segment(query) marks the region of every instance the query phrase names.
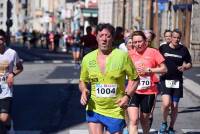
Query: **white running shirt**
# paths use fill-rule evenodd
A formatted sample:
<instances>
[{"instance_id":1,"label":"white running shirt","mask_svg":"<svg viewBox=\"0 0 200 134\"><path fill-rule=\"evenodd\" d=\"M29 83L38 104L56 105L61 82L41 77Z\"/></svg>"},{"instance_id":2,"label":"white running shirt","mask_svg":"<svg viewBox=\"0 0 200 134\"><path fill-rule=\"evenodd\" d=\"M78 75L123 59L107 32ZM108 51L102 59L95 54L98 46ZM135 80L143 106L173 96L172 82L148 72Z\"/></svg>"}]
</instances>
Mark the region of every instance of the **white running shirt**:
<instances>
[{"instance_id":1,"label":"white running shirt","mask_svg":"<svg viewBox=\"0 0 200 134\"><path fill-rule=\"evenodd\" d=\"M7 80L6 81L8 74L13 72L13 69L17 62L18 63L20 61L18 56L15 50L8 48L6 48L5 52L2 54L0 54L0 99L2 99L7 97L11 97L13 96L12 89L13 91L13 87L8 87Z\"/></svg>"}]
</instances>

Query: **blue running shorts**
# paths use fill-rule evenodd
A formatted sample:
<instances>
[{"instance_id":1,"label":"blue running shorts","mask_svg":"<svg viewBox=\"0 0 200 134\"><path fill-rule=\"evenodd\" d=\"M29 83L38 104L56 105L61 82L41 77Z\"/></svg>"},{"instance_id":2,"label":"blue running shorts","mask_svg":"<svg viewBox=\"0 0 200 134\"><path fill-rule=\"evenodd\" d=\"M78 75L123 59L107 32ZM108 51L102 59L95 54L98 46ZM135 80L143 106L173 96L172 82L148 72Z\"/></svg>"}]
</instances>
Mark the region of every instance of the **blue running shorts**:
<instances>
[{"instance_id":1,"label":"blue running shorts","mask_svg":"<svg viewBox=\"0 0 200 134\"><path fill-rule=\"evenodd\" d=\"M126 124L124 119L120 119L109 117L96 113L92 111L87 111L86 114L86 121L89 122L100 123L104 125L107 131L108 131L112 134L118 132L123 132L123 128L127 125Z\"/></svg>"},{"instance_id":2,"label":"blue running shorts","mask_svg":"<svg viewBox=\"0 0 200 134\"><path fill-rule=\"evenodd\" d=\"M173 102L177 102L178 103L180 99L180 97L175 96L171 96L172 103Z\"/></svg>"}]
</instances>

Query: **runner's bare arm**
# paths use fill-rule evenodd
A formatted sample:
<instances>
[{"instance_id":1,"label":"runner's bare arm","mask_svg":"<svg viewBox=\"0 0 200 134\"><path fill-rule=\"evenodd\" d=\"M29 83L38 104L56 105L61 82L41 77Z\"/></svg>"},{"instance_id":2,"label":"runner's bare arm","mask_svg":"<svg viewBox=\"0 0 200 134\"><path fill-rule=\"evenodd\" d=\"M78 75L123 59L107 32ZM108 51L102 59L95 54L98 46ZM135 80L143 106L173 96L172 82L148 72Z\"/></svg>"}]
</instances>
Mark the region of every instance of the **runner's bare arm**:
<instances>
[{"instance_id":1,"label":"runner's bare arm","mask_svg":"<svg viewBox=\"0 0 200 134\"><path fill-rule=\"evenodd\" d=\"M7 79L8 86L11 87L13 85L14 81L14 77L23 71L23 66L21 61L16 64L16 68L17 69L13 70L13 72L9 73Z\"/></svg>"},{"instance_id":2,"label":"runner's bare arm","mask_svg":"<svg viewBox=\"0 0 200 134\"><path fill-rule=\"evenodd\" d=\"M183 62L182 66L180 66L179 65L178 70L183 72L190 69L192 66L192 64L190 63Z\"/></svg>"},{"instance_id":3,"label":"runner's bare arm","mask_svg":"<svg viewBox=\"0 0 200 134\"><path fill-rule=\"evenodd\" d=\"M139 83L139 76L137 79L133 80L129 80L128 83L126 90L126 92L124 96L118 100L117 101L116 103L122 108L127 108L127 107L129 100L133 95L135 91L136 90Z\"/></svg>"},{"instance_id":4,"label":"runner's bare arm","mask_svg":"<svg viewBox=\"0 0 200 134\"><path fill-rule=\"evenodd\" d=\"M88 101L89 90L88 90L85 82L80 80L79 83L79 88L81 92L81 97L80 102L82 105L86 105Z\"/></svg>"},{"instance_id":5,"label":"runner's bare arm","mask_svg":"<svg viewBox=\"0 0 200 134\"><path fill-rule=\"evenodd\" d=\"M168 70L167 69L166 65L163 63L165 62L162 63L158 66L154 68L146 68L145 72L148 73L158 73L163 74L167 73Z\"/></svg>"},{"instance_id":6,"label":"runner's bare arm","mask_svg":"<svg viewBox=\"0 0 200 134\"><path fill-rule=\"evenodd\" d=\"M15 76L22 72L23 71L23 67L22 62L21 60L20 62L16 63L16 68L13 72L14 77Z\"/></svg>"},{"instance_id":7,"label":"runner's bare arm","mask_svg":"<svg viewBox=\"0 0 200 134\"><path fill-rule=\"evenodd\" d=\"M139 83L139 76L138 78L134 80L130 80L129 79L128 84L126 88L126 93L131 96L133 96L133 95L135 92Z\"/></svg>"}]
</instances>

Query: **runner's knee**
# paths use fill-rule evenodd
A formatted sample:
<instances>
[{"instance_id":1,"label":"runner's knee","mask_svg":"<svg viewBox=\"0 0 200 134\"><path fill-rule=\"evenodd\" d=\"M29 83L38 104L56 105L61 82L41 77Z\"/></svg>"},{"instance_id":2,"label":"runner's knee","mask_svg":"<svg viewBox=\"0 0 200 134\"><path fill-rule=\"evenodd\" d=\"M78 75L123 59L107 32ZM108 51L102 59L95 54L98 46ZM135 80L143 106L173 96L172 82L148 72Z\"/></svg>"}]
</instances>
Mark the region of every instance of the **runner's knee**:
<instances>
[{"instance_id":1,"label":"runner's knee","mask_svg":"<svg viewBox=\"0 0 200 134\"><path fill-rule=\"evenodd\" d=\"M2 113L4 114L0 114L0 122L3 122L4 123L9 121L9 115L7 114Z\"/></svg>"}]
</instances>

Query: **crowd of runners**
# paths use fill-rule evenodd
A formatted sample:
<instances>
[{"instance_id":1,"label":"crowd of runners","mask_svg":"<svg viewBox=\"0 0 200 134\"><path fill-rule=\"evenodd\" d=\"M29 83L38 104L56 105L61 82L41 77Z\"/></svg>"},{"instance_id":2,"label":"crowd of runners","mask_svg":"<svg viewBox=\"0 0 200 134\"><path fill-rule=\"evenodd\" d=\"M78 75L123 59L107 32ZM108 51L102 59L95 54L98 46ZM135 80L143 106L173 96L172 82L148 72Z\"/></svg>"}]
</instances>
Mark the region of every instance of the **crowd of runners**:
<instances>
[{"instance_id":1,"label":"crowd of runners","mask_svg":"<svg viewBox=\"0 0 200 134\"><path fill-rule=\"evenodd\" d=\"M96 38L98 45L97 49L85 55L82 60L79 87L81 92L81 96L80 100L81 104L86 106L86 120L88 124L90 134L103 134L104 132L107 134L120 134L125 133L134 134L138 134L138 124L140 123L144 134L148 134L153 120L153 113L156 101L157 95L160 94L162 99L161 110L162 114L160 126L158 126L160 134L166 133L171 134L175 133L174 125L178 114L178 105L180 100L183 96L183 72L191 68L192 66L191 57L189 51L181 42L181 33L178 29L170 30L166 30L164 33L164 41L161 43L159 48L154 48L155 44L154 39L157 35L150 30L139 31L123 30L118 29L118 32L111 24L105 23L100 23L96 29ZM116 40L116 31L119 35L120 39ZM170 120L168 121L169 111L170 113Z\"/></svg>"},{"instance_id":2,"label":"crowd of runners","mask_svg":"<svg viewBox=\"0 0 200 134\"><path fill-rule=\"evenodd\" d=\"M76 31L72 39L68 38L68 41L71 45L73 62L78 65L81 59L81 67L79 87L81 92L81 96L80 101L82 105L86 106L86 120L88 124L90 134L103 134L104 132L108 134L120 134L125 133L134 134L138 134L138 124L140 123L144 134L148 134L153 121L153 113L156 102L157 95L160 94L162 99L161 111L162 113L161 121L159 128L159 133L162 134L166 133L171 134L175 134L174 126L178 112L178 105L180 100L183 96L183 72L191 68L192 66L191 56L187 48L181 42L181 33L178 29L170 30L166 30L164 33L164 41L159 46L159 48L155 48L155 44L154 39L157 35L150 30L139 31L124 30L120 27L114 28L111 24L105 23L99 23L96 28L96 34L94 35L90 32L92 31L91 27L86 27L87 34L83 36L80 36L80 31ZM6 44L6 33L2 30L0 30L0 133L5 134L10 125L10 116L13 93L12 95L14 77L24 70L22 64L15 50L8 48ZM80 57L80 46L83 46L82 54ZM170 115L170 121L168 122L168 115Z\"/></svg>"}]
</instances>

